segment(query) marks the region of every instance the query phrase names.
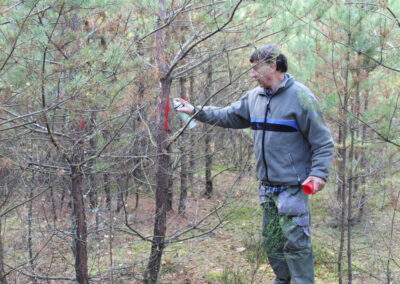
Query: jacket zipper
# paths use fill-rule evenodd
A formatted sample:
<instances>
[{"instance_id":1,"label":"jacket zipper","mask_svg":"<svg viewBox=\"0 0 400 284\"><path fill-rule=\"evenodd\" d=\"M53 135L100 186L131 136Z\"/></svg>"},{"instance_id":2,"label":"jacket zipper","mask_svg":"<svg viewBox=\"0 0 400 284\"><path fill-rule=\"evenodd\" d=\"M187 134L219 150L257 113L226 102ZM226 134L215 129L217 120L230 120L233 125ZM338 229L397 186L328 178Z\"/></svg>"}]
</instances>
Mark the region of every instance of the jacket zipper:
<instances>
[{"instance_id":1,"label":"jacket zipper","mask_svg":"<svg viewBox=\"0 0 400 284\"><path fill-rule=\"evenodd\" d=\"M262 155L265 168L266 172L266 179L268 184L271 185L272 185L269 179L268 174L268 167L265 155L265 135L266 129L263 129L262 140ZM268 100L266 107L266 110L264 120L264 124L266 128L267 123L267 119L268 113L270 110L270 103L273 97L274 96L278 94L283 90L287 88L278 88L275 93L266 96Z\"/></svg>"},{"instance_id":2,"label":"jacket zipper","mask_svg":"<svg viewBox=\"0 0 400 284\"><path fill-rule=\"evenodd\" d=\"M268 100L266 107L265 115L264 120L264 127L262 137L262 155L265 168L266 172L266 179L268 184L271 185L272 185L268 177L268 168L266 159L265 154L265 136L267 121L267 116L270 109L270 104L272 97L272 95Z\"/></svg>"}]
</instances>

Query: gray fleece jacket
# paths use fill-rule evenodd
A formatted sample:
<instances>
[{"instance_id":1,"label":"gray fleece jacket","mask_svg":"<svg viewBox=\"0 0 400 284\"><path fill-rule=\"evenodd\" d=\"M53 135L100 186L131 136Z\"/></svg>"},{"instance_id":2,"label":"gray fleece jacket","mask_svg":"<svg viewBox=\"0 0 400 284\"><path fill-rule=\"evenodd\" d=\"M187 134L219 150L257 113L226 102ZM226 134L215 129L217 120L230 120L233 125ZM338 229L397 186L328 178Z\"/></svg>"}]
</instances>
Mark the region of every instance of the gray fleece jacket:
<instances>
[{"instance_id":1,"label":"gray fleece jacket","mask_svg":"<svg viewBox=\"0 0 400 284\"><path fill-rule=\"evenodd\" d=\"M309 89L296 81L290 74L286 73L284 79L275 91L269 94L262 88L258 87L249 91L238 101L224 108L208 106L203 108L194 118L200 121L217 125L222 127L239 129L251 127L253 131L254 148L257 164L257 178L264 183L271 185L299 185L310 175L319 177L326 180L331 163L333 152L333 141L329 130L323 120L318 108L317 100Z\"/></svg>"}]
</instances>

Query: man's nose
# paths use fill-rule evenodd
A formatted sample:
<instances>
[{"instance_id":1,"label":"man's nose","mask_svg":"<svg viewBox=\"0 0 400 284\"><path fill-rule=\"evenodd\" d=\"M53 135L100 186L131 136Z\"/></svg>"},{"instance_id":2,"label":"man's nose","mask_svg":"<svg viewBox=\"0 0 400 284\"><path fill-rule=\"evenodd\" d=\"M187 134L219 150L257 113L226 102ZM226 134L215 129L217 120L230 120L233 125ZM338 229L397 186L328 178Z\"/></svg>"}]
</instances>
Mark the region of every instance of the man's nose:
<instances>
[{"instance_id":1,"label":"man's nose","mask_svg":"<svg viewBox=\"0 0 400 284\"><path fill-rule=\"evenodd\" d=\"M250 75L251 78L256 78L257 77L257 73L253 70L251 70Z\"/></svg>"}]
</instances>

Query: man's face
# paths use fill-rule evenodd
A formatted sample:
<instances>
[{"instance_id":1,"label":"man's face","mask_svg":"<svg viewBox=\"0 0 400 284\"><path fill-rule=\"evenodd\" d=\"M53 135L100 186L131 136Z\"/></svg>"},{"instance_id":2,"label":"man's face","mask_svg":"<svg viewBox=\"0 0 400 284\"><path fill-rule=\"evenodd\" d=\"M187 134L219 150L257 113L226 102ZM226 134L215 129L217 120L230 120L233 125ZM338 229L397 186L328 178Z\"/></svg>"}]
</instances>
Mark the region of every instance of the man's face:
<instances>
[{"instance_id":1,"label":"man's face","mask_svg":"<svg viewBox=\"0 0 400 284\"><path fill-rule=\"evenodd\" d=\"M252 65L252 69L250 73L250 77L256 79L260 87L265 88L271 88L272 83L276 72L276 63L274 62L269 63L261 62L254 62Z\"/></svg>"}]
</instances>

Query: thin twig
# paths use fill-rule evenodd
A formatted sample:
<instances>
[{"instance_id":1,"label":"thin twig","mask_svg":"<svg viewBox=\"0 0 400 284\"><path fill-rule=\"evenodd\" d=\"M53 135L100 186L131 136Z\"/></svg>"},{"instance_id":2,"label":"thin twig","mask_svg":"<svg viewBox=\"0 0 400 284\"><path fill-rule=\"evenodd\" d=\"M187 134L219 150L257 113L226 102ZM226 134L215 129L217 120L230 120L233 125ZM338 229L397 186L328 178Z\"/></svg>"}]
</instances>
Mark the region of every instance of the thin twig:
<instances>
[{"instance_id":1,"label":"thin twig","mask_svg":"<svg viewBox=\"0 0 400 284\"><path fill-rule=\"evenodd\" d=\"M387 9L389 12L394 18L397 23L397 24L400 28L400 21L399 20L392 10L388 7L387 8Z\"/></svg>"},{"instance_id":2,"label":"thin twig","mask_svg":"<svg viewBox=\"0 0 400 284\"><path fill-rule=\"evenodd\" d=\"M384 141L393 145L400 148L400 144L397 143L389 139L388 138L388 137L384 135L377 130L366 122L352 113L351 111L347 110L345 111L362 123L369 128L376 134Z\"/></svg>"},{"instance_id":3,"label":"thin twig","mask_svg":"<svg viewBox=\"0 0 400 284\"><path fill-rule=\"evenodd\" d=\"M10 212L27 203L35 199L39 196L44 193L49 189L52 187L48 187L36 195L31 198L24 201L10 208L5 210L5 211L0 213L0 218L6 215Z\"/></svg>"},{"instance_id":4,"label":"thin twig","mask_svg":"<svg viewBox=\"0 0 400 284\"><path fill-rule=\"evenodd\" d=\"M164 78L168 78L174 70L178 63L195 47L204 41L205 41L213 36L217 33L224 29L233 19L233 18L236 13L236 12L243 0L239 0L236 4L230 16L226 22L220 27L215 30L206 36L202 38L189 47L186 51L180 50L179 55L175 59L168 71L165 75Z\"/></svg>"},{"instance_id":5,"label":"thin twig","mask_svg":"<svg viewBox=\"0 0 400 284\"><path fill-rule=\"evenodd\" d=\"M36 1L30 10L28 14L24 19L21 25L19 30L12 47L11 50L0 68L0 72L2 72L2 71L8 62L15 50L17 45L18 40L22 33L27 20L31 14L33 10L39 2L41 0L37 0L39 1Z\"/></svg>"},{"instance_id":6,"label":"thin twig","mask_svg":"<svg viewBox=\"0 0 400 284\"><path fill-rule=\"evenodd\" d=\"M79 167L80 167L90 161L99 157L111 143L112 143L123 128L128 122L131 118L131 115L128 115L127 119L122 124L117 130L114 134L110 139L111 140L107 141L105 145L94 155L79 163Z\"/></svg>"}]
</instances>

